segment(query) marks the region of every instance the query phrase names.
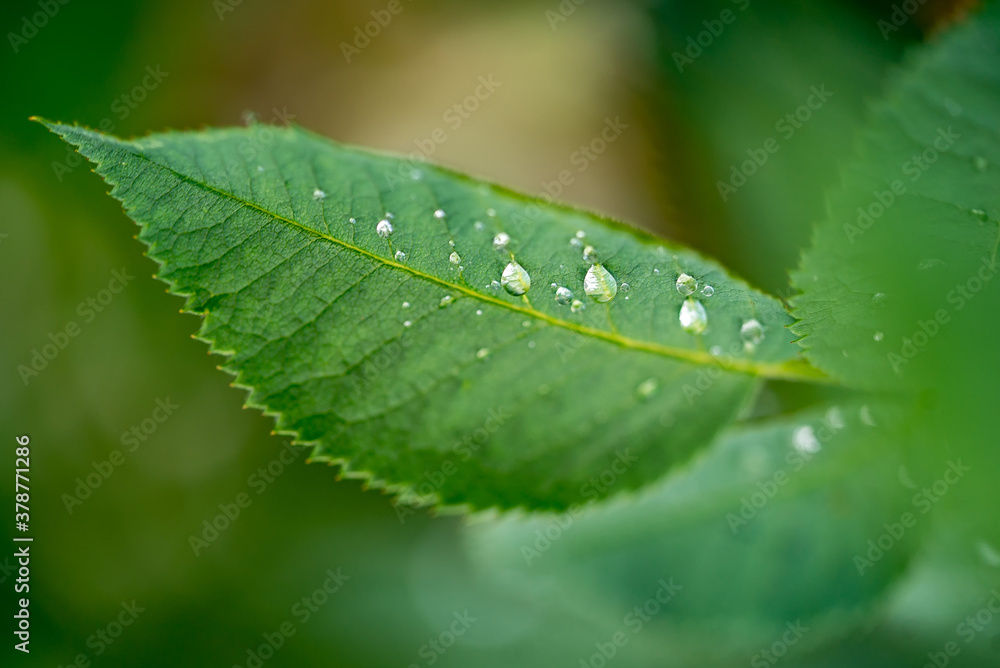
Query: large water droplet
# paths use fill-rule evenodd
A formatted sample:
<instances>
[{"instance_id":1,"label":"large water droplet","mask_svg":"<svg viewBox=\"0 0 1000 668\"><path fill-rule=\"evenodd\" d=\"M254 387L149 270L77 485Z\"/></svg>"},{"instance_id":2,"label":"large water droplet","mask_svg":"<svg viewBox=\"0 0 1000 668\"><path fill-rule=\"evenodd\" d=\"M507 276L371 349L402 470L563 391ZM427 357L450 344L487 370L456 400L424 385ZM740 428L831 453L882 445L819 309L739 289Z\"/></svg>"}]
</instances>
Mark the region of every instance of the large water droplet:
<instances>
[{"instance_id":1,"label":"large water droplet","mask_svg":"<svg viewBox=\"0 0 1000 668\"><path fill-rule=\"evenodd\" d=\"M743 323L740 330L740 336L744 343L753 346L760 344L764 338L764 330L762 325L757 319L750 319Z\"/></svg>"},{"instance_id":2,"label":"large water droplet","mask_svg":"<svg viewBox=\"0 0 1000 668\"><path fill-rule=\"evenodd\" d=\"M513 260L503 270L500 283L509 294L516 295L523 295L530 289L531 281L529 274L523 267Z\"/></svg>"},{"instance_id":3,"label":"large water droplet","mask_svg":"<svg viewBox=\"0 0 1000 668\"><path fill-rule=\"evenodd\" d=\"M507 250L511 241L511 237L507 233L501 232L496 234L493 241L493 246L495 250L503 252Z\"/></svg>"},{"instance_id":4,"label":"large water droplet","mask_svg":"<svg viewBox=\"0 0 1000 668\"><path fill-rule=\"evenodd\" d=\"M596 263L598 260L598 256L596 250L593 246L588 245L584 249L582 255L584 261L591 263Z\"/></svg>"},{"instance_id":5,"label":"large water droplet","mask_svg":"<svg viewBox=\"0 0 1000 668\"><path fill-rule=\"evenodd\" d=\"M677 291L682 295L686 297L690 296L698 289L698 282L694 277L682 272L677 279L676 286Z\"/></svg>"},{"instance_id":6,"label":"large water droplet","mask_svg":"<svg viewBox=\"0 0 1000 668\"><path fill-rule=\"evenodd\" d=\"M434 217L439 219L443 219L446 215L445 211L442 209L438 209L434 211L433 215Z\"/></svg>"},{"instance_id":7,"label":"large water droplet","mask_svg":"<svg viewBox=\"0 0 1000 668\"><path fill-rule=\"evenodd\" d=\"M561 286L556 289L555 296L555 301L561 305L569 305L573 300L573 292L566 287Z\"/></svg>"},{"instance_id":8,"label":"large water droplet","mask_svg":"<svg viewBox=\"0 0 1000 668\"><path fill-rule=\"evenodd\" d=\"M382 219L377 223L376 227L376 231L379 236L383 238L388 238L392 234L394 229L391 223L386 219Z\"/></svg>"},{"instance_id":9,"label":"large water droplet","mask_svg":"<svg viewBox=\"0 0 1000 668\"><path fill-rule=\"evenodd\" d=\"M322 190L317 188L313 192L313 198L317 200L322 200L326 198L326 193Z\"/></svg>"},{"instance_id":10,"label":"large water droplet","mask_svg":"<svg viewBox=\"0 0 1000 668\"><path fill-rule=\"evenodd\" d=\"M802 454L814 454L821 449L821 445L812 426L807 425L799 427L793 432L792 443L795 450Z\"/></svg>"},{"instance_id":11,"label":"large water droplet","mask_svg":"<svg viewBox=\"0 0 1000 668\"><path fill-rule=\"evenodd\" d=\"M396 262L403 262L408 258L405 252L401 250L397 250L394 255Z\"/></svg>"},{"instance_id":12,"label":"large water droplet","mask_svg":"<svg viewBox=\"0 0 1000 668\"><path fill-rule=\"evenodd\" d=\"M679 322L684 330L694 334L699 334L705 331L707 327L707 314L702 304L697 300L689 297L684 302L681 307L679 314Z\"/></svg>"},{"instance_id":13,"label":"large water droplet","mask_svg":"<svg viewBox=\"0 0 1000 668\"><path fill-rule=\"evenodd\" d=\"M613 275L601 264L594 264L588 270L584 280L584 292L589 296L599 302L608 302L616 296L618 289L617 282Z\"/></svg>"},{"instance_id":14,"label":"large water droplet","mask_svg":"<svg viewBox=\"0 0 1000 668\"><path fill-rule=\"evenodd\" d=\"M461 262L461 258L458 253L453 251L449 256L449 261L453 264L458 266Z\"/></svg>"}]
</instances>

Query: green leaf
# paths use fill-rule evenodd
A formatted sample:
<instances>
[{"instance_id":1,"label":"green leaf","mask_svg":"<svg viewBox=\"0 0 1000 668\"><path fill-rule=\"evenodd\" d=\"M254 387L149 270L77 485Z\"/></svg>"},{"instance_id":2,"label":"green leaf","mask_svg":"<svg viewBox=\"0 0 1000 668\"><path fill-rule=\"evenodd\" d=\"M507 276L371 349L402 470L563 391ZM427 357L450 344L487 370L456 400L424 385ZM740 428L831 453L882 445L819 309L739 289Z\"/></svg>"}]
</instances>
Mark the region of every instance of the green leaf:
<instances>
[{"instance_id":1,"label":"green leaf","mask_svg":"<svg viewBox=\"0 0 1000 668\"><path fill-rule=\"evenodd\" d=\"M943 379L955 380L955 370L969 366L969 350L976 350L974 369L990 368L980 354L996 346L978 347L973 338L996 327L996 299L989 283L994 276L1000 217L1000 7L991 2L980 17L946 35L938 45L920 51L891 85L884 100L875 107L868 127L859 139L856 158L845 171L842 185L830 196L827 214L792 281L802 295L794 299L795 331L803 335L801 342L810 360L825 371L861 387L909 389L940 387Z\"/></svg>"},{"instance_id":2,"label":"green leaf","mask_svg":"<svg viewBox=\"0 0 1000 668\"><path fill-rule=\"evenodd\" d=\"M79 127L47 124L91 160L141 228L140 235L173 293L187 296L186 310L205 316L199 335L227 359L222 367L236 376L234 384L250 390L248 404L275 416L278 430L314 447L312 459L342 464L347 475L366 477L414 499L487 506L561 507L580 499L588 479L609 467L626 447L638 461L619 476L615 489L635 488L656 477L706 443L735 416L760 377L815 379L820 375L798 360L782 304L729 276L715 263L595 215L539 201L433 166L334 144L300 129L269 126L160 134L128 142ZM701 298L708 326L700 335L686 332L677 321L684 299L674 286L681 271L714 288L714 296ZM591 245L617 286L617 294L605 303L585 295L584 245ZM509 294L497 283L510 262L517 262L529 274L531 286L524 296ZM741 339L741 324L753 318L763 325L763 338L751 351ZM552 284L570 289L585 308L557 302ZM510 235L508 248L495 250L494 234Z\"/></svg>"}]
</instances>

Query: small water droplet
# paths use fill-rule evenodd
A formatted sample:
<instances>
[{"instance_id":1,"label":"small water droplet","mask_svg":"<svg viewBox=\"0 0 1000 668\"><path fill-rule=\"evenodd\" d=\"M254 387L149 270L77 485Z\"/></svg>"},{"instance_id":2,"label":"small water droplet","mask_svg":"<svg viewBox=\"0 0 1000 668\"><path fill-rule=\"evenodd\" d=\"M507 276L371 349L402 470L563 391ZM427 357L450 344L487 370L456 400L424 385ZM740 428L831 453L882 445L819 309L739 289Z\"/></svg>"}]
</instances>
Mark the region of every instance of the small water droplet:
<instances>
[{"instance_id":1,"label":"small water droplet","mask_svg":"<svg viewBox=\"0 0 1000 668\"><path fill-rule=\"evenodd\" d=\"M825 412L825 421L830 427L834 431L844 428L846 424L844 418L843 413L840 408L836 406L832 406Z\"/></svg>"},{"instance_id":2,"label":"small water droplet","mask_svg":"<svg viewBox=\"0 0 1000 668\"><path fill-rule=\"evenodd\" d=\"M453 303L454 299L452 295L446 295L441 298L439 304L439 308L444 308L449 306Z\"/></svg>"},{"instance_id":3,"label":"small water droplet","mask_svg":"<svg viewBox=\"0 0 1000 668\"><path fill-rule=\"evenodd\" d=\"M878 292L873 295L872 300L873 304L877 306L882 307L886 305L888 299L886 294L882 292Z\"/></svg>"},{"instance_id":4,"label":"small water droplet","mask_svg":"<svg viewBox=\"0 0 1000 668\"><path fill-rule=\"evenodd\" d=\"M573 237L569 241L570 245L575 248L579 248L583 247L583 242L579 238Z\"/></svg>"},{"instance_id":5,"label":"small water droplet","mask_svg":"<svg viewBox=\"0 0 1000 668\"><path fill-rule=\"evenodd\" d=\"M617 281L611 273L601 264L593 264L588 270L584 280L584 292L597 301L602 303L611 301L616 295L618 291Z\"/></svg>"},{"instance_id":6,"label":"small water droplet","mask_svg":"<svg viewBox=\"0 0 1000 668\"><path fill-rule=\"evenodd\" d=\"M497 214L496 210L492 208L490 208L486 210L486 212L487 216L491 217L495 217Z\"/></svg>"},{"instance_id":7,"label":"small water droplet","mask_svg":"<svg viewBox=\"0 0 1000 668\"><path fill-rule=\"evenodd\" d=\"M884 333L880 331L876 331L873 336L874 340L874 341L879 342L883 341L884 337Z\"/></svg>"},{"instance_id":8,"label":"small water droplet","mask_svg":"<svg viewBox=\"0 0 1000 668\"><path fill-rule=\"evenodd\" d=\"M322 200L326 198L326 193L322 190L317 188L313 192L313 198L317 200Z\"/></svg>"},{"instance_id":9,"label":"small water droplet","mask_svg":"<svg viewBox=\"0 0 1000 668\"><path fill-rule=\"evenodd\" d=\"M558 286L558 284L554 282L550 283L550 285L551 288L556 289Z\"/></svg>"},{"instance_id":10,"label":"small water droplet","mask_svg":"<svg viewBox=\"0 0 1000 668\"><path fill-rule=\"evenodd\" d=\"M703 306L698 300L689 297L684 301L679 312L679 322L684 330L694 334L699 334L705 331L707 327L707 314Z\"/></svg>"},{"instance_id":11,"label":"small water droplet","mask_svg":"<svg viewBox=\"0 0 1000 668\"><path fill-rule=\"evenodd\" d=\"M485 348L482 348L477 351L476 356L478 359L482 359L486 358L489 354L490 353L489 349Z\"/></svg>"},{"instance_id":12,"label":"small water droplet","mask_svg":"<svg viewBox=\"0 0 1000 668\"><path fill-rule=\"evenodd\" d=\"M660 271L658 268L654 268L653 271L654 274L657 275L661 272Z\"/></svg>"},{"instance_id":13,"label":"small water droplet","mask_svg":"<svg viewBox=\"0 0 1000 668\"><path fill-rule=\"evenodd\" d=\"M434 217L439 219L443 219L446 215L445 211L442 209L438 209L433 212Z\"/></svg>"},{"instance_id":14,"label":"small water droplet","mask_svg":"<svg viewBox=\"0 0 1000 668\"><path fill-rule=\"evenodd\" d=\"M410 308L411 306L411 305L408 301L404 301L402 304L402 308Z\"/></svg>"},{"instance_id":15,"label":"small water droplet","mask_svg":"<svg viewBox=\"0 0 1000 668\"><path fill-rule=\"evenodd\" d=\"M585 309L586 307L584 303L578 299L574 299L571 305L571 312L577 313Z\"/></svg>"},{"instance_id":16,"label":"small water droplet","mask_svg":"<svg viewBox=\"0 0 1000 668\"><path fill-rule=\"evenodd\" d=\"M859 413L861 421L868 426L872 427L876 427L877 423L874 418L871 412L870 408L867 404L862 406Z\"/></svg>"},{"instance_id":17,"label":"small water droplet","mask_svg":"<svg viewBox=\"0 0 1000 668\"><path fill-rule=\"evenodd\" d=\"M458 266L461 262L461 258L458 253L453 251L449 256L449 261L453 264Z\"/></svg>"},{"instance_id":18,"label":"small water droplet","mask_svg":"<svg viewBox=\"0 0 1000 668\"><path fill-rule=\"evenodd\" d=\"M596 250L593 246L588 245L584 249L582 254L583 260L589 263L596 263L598 260L598 256Z\"/></svg>"},{"instance_id":19,"label":"small water droplet","mask_svg":"<svg viewBox=\"0 0 1000 668\"><path fill-rule=\"evenodd\" d=\"M988 215L984 210L980 209L972 209L971 212L973 216L977 218L981 222L986 222L988 219Z\"/></svg>"},{"instance_id":20,"label":"small water droplet","mask_svg":"<svg viewBox=\"0 0 1000 668\"><path fill-rule=\"evenodd\" d=\"M523 295L530 289L531 283L530 274L520 265L515 261L511 261L505 268L502 273L501 280L501 284L507 292L513 295Z\"/></svg>"},{"instance_id":21,"label":"small water droplet","mask_svg":"<svg viewBox=\"0 0 1000 668\"><path fill-rule=\"evenodd\" d=\"M985 157L981 156L976 156L974 159L974 164L976 169L980 172L985 172L989 167L989 162Z\"/></svg>"},{"instance_id":22,"label":"small water droplet","mask_svg":"<svg viewBox=\"0 0 1000 668\"><path fill-rule=\"evenodd\" d=\"M474 224L474 229L477 231L482 231L485 229L485 225L480 221L476 221Z\"/></svg>"},{"instance_id":23,"label":"small water droplet","mask_svg":"<svg viewBox=\"0 0 1000 668\"><path fill-rule=\"evenodd\" d=\"M523 322L522 320L522 327L526 328L530 328L531 324L532 323L528 320L524 320Z\"/></svg>"},{"instance_id":24,"label":"small water droplet","mask_svg":"<svg viewBox=\"0 0 1000 668\"><path fill-rule=\"evenodd\" d=\"M423 174L419 169L414 169L410 171L410 176L412 180L419 180L423 178Z\"/></svg>"},{"instance_id":25,"label":"small water droplet","mask_svg":"<svg viewBox=\"0 0 1000 668\"><path fill-rule=\"evenodd\" d=\"M814 454L821 449L821 445L812 426L806 425L797 428L793 433L792 442L794 449L801 454Z\"/></svg>"},{"instance_id":26,"label":"small water droplet","mask_svg":"<svg viewBox=\"0 0 1000 668\"><path fill-rule=\"evenodd\" d=\"M645 399L651 396L655 393L659 386L657 379L653 378L649 378L639 384L635 391L637 398L641 399Z\"/></svg>"},{"instance_id":27,"label":"small water droplet","mask_svg":"<svg viewBox=\"0 0 1000 668\"><path fill-rule=\"evenodd\" d=\"M394 256L397 262L403 262L408 258L405 252L401 250L396 251Z\"/></svg>"},{"instance_id":28,"label":"small water droplet","mask_svg":"<svg viewBox=\"0 0 1000 668\"><path fill-rule=\"evenodd\" d=\"M411 327L412 323L412 322L408 320L403 322L403 326L409 328L407 327Z\"/></svg>"},{"instance_id":29,"label":"small water droplet","mask_svg":"<svg viewBox=\"0 0 1000 668\"><path fill-rule=\"evenodd\" d=\"M391 223L387 219L383 219L377 223L376 227L376 231L379 236L383 238L388 238L392 234L394 229Z\"/></svg>"},{"instance_id":30,"label":"small water droplet","mask_svg":"<svg viewBox=\"0 0 1000 668\"><path fill-rule=\"evenodd\" d=\"M536 342L532 340L530 341L528 341L527 345L529 349L534 349L536 346Z\"/></svg>"},{"instance_id":31,"label":"small water droplet","mask_svg":"<svg viewBox=\"0 0 1000 668\"><path fill-rule=\"evenodd\" d=\"M501 232L496 234L493 240L493 246L495 250L503 252L507 251L511 241L511 237L507 233Z\"/></svg>"},{"instance_id":32,"label":"small water droplet","mask_svg":"<svg viewBox=\"0 0 1000 668\"><path fill-rule=\"evenodd\" d=\"M710 354L717 357L721 356L725 350L719 345L715 345L710 348Z\"/></svg>"},{"instance_id":33,"label":"small water droplet","mask_svg":"<svg viewBox=\"0 0 1000 668\"><path fill-rule=\"evenodd\" d=\"M481 316L483 313L484 312L480 309L478 309L477 308L476 313L477 316Z\"/></svg>"},{"instance_id":34,"label":"small water droplet","mask_svg":"<svg viewBox=\"0 0 1000 668\"><path fill-rule=\"evenodd\" d=\"M756 318L745 321L742 325L740 331L740 336L744 343L755 347L763 341L764 337L764 330L762 325Z\"/></svg>"},{"instance_id":35,"label":"small water droplet","mask_svg":"<svg viewBox=\"0 0 1000 668\"><path fill-rule=\"evenodd\" d=\"M569 288L560 286L556 288L555 299L556 303L563 305L569 305L573 300L573 292Z\"/></svg>"},{"instance_id":36,"label":"small water droplet","mask_svg":"<svg viewBox=\"0 0 1000 668\"><path fill-rule=\"evenodd\" d=\"M627 293L630 289L630 284L626 282L622 282L619 288L622 293Z\"/></svg>"},{"instance_id":37,"label":"small water droplet","mask_svg":"<svg viewBox=\"0 0 1000 668\"><path fill-rule=\"evenodd\" d=\"M356 224L356 220L354 217L350 217L352 218L349 218L349 223L352 224Z\"/></svg>"},{"instance_id":38,"label":"small water droplet","mask_svg":"<svg viewBox=\"0 0 1000 668\"><path fill-rule=\"evenodd\" d=\"M258 173L262 173L266 170L265 169L262 165L258 165L256 169Z\"/></svg>"},{"instance_id":39,"label":"small water droplet","mask_svg":"<svg viewBox=\"0 0 1000 668\"><path fill-rule=\"evenodd\" d=\"M578 230L575 234L575 238L582 239L586 237L586 233L582 230Z\"/></svg>"},{"instance_id":40,"label":"small water droplet","mask_svg":"<svg viewBox=\"0 0 1000 668\"><path fill-rule=\"evenodd\" d=\"M687 297L692 295L698 289L698 283L696 279L688 274L682 272L676 281L676 289L681 295Z\"/></svg>"},{"instance_id":41,"label":"small water droplet","mask_svg":"<svg viewBox=\"0 0 1000 668\"><path fill-rule=\"evenodd\" d=\"M715 294L715 290L713 286L706 284L700 289L699 294L704 298L710 298Z\"/></svg>"},{"instance_id":42,"label":"small water droplet","mask_svg":"<svg viewBox=\"0 0 1000 668\"><path fill-rule=\"evenodd\" d=\"M394 219L394 214L390 212L387 211L384 216L385 218L390 220Z\"/></svg>"},{"instance_id":43,"label":"small water droplet","mask_svg":"<svg viewBox=\"0 0 1000 668\"><path fill-rule=\"evenodd\" d=\"M499 290L501 286L500 282L494 280L490 282L490 284L486 288L490 290L494 292L500 291Z\"/></svg>"}]
</instances>

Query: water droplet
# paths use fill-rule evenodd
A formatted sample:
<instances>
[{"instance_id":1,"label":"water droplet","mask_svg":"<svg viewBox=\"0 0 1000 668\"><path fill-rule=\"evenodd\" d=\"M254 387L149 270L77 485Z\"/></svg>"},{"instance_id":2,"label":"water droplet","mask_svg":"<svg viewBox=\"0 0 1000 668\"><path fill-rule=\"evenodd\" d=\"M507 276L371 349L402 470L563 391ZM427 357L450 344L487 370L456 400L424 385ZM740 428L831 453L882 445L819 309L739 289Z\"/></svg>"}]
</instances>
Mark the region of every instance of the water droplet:
<instances>
[{"instance_id":1,"label":"water droplet","mask_svg":"<svg viewBox=\"0 0 1000 668\"><path fill-rule=\"evenodd\" d=\"M555 295L555 302L561 305L569 305L573 300L573 293L568 287L557 287Z\"/></svg>"},{"instance_id":2,"label":"water droplet","mask_svg":"<svg viewBox=\"0 0 1000 668\"><path fill-rule=\"evenodd\" d=\"M490 208L486 210L486 212L487 216L491 217L495 217L497 213L495 209L491 208Z\"/></svg>"},{"instance_id":3,"label":"water droplet","mask_svg":"<svg viewBox=\"0 0 1000 668\"><path fill-rule=\"evenodd\" d=\"M740 330L740 336L744 343L754 347L760 344L764 338L764 330L762 325L757 319L750 319L743 323Z\"/></svg>"},{"instance_id":4,"label":"water droplet","mask_svg":"<svg viewBox=\"0 0 1000 668\"><path fill-rule=\"evenodd\" d=\"M713 286L706 284L700 289L699 294L704 298L710 298L715 294L715 290Z\"/></svg>"},{"instance_id":5,"label":"water droplet","mask_svg":"<svg viewBox=\"0 0 1000 668\"><path fill-rule=\"evenodd\" d=\"M583 243L579 238L573 237L569 240L569 244L575 248L581 248L583 245Z\"/></svg>"},{"instance_id":6,"label":"water droplet","mask_svg":"<svg viewBox=\"0 0 1000 668\"><path fill-rule=\"evenodd\" d=\"M551 288L556 289L558 286L558 284L554 282L550 283L550 285Z\"/></svg>"},{"instance_id":7,"label":"water droplet","mask_svg":"<svg viewBox=\"0 0 1000 668\"><path fill-rule=\"evenodd\" d=\"M843 414L840 408L836 406L833 406L827 410L825 414L825 421L830 427L834 431L842 429L846 425Z\"/></svg>"},{"instance_id":8,"label":"water droplet","mask_svg":"<svg viewBox=\"0 0 1000 668\"><path fill-rule=\"evenodd\" d=\"M262 165L258 165L257 168L256 167L258 173L262 173L266 170L265 169Z\"/></svg>"},{"instance_id":9,"label":"water droplet","mask_svg":"<svg viewBox=\"0 0 1000 668\"><path fill-rule=\"evenodd\" d=\"M376 231L379 236L383 238L388 238L392 233L394 229L391 223L387 219L383 219L377 223L376 227Z\"/></svg>"},{"instance_id":10,"label":"water droplet","mask_svg":"<svg viewBox=\"0 0 1000 668\"><path fill-rule=\"evenodd\" d=\"M523 322L522 320L522 327L526 328L530 328L531 324L532 323L528 320L524 320Z\"/></svg>"},{"instance_id":11,"label":"water droplet","mask_svg":"<svg viewBox=\"0 0 1000 668\"><path fill-rule=\"evenodd\" d=\"M657 379L653 378L649 378L638 385L635 391L637 398L642 399L646 399L656 392L659 385Z\"/></svg>"},{"instance_id":12,"label":"water droplet","mask_svg":"<svg viewBox=\"0 0 1000 668\"><path fill-rule=\"evenodd\" d=\"M630 289L630 284L626 282L622 282L619 288L622 293L627 293Z\"/></svg>"},{"instance_id":13,"label":"water droplet","mask_svg":"<svg viewBox=\"0 0 1000 668\"><path fill-rule=\"evenodd\" d=\"M407 327L411 327L412 323L411 321L407 320L408 321L404 321L403 326L409 328Z\"/></svg>"},{"instance_id":14,"label":"water droplet","mask_svg":"<svg viewBox=\"0 0 1000 668\"><path fill-rule=\"evenodd\" d=\"M511 261L503 270L500 283L509 294L516 295L524 295L530 288L531 284L531 280L527 271L515 261Z\"/></svg>"},{"instance_id":15,"label":"water droplet","mask_svg":"<svg viewBox=\"0 0 1000 668\"><path fill-rule=\"evenodd\" d=\"M571 312L577 313L585 309L586 307L584 303L578 299L574 299L571 305Z\"/></svg>"},{"instance_id":16,"label":"water droplet","mask_svg":"<svg viewBox=\"0 0 1000 668\"><path fill-rule=\"evenodd\" d=\"M976 156L974 159L974 164L976 169L980 172L985 172L989 167L989 162L985 157L981 156Z\"/></svg>"},{"instance_id":17,"label":"water droplet","mask_svg":"<svg viewBox=\"0 0 1000 668\"><path fill-rule=\"evenodd\" d=\"M725 350L721 347L723 346L715 345L710 348L710 354L717 357L721 356Z\"/></svg>"},{"instance_id":18,"label":"water droplet","mask_svg":"<svg viewBox=\"0 0 1000 668\"><path fill-rule=\"evenodd\" d=\"M476 221L474 224L474 229L477 231L482 231L485 229L485 225L480 221Z\"/></svg>"},{"instance_id":19,"label":"water droplet","mask_svg":"<svg viewBox=\"0 0 1000 668\"><path fill-rule=\"evenodd\" d=\"M693 277L683 272L677 279L676 286L677 291L683 296L687 297L692 295L697 290L698 284L697 280Z\"/></svg>"},{"instance_id":20,"label":"water droplet","mask_svg":"<svg viewBox=\"0 0 1000 668\"><path fill-rule=\"evenodd\" d=\"M411 306L411 305L408 301L404 301L402 304L402 308L410 308Z\"/></svg>"},{"instance_id":21,"label":"water droplet","mask_svg":"<svg viewBox=\"0 0 1000 668\"><path fill-rule=\"evenodd\" d=\"M980 209L972 209L971 212L973 216L977 218L981 222L986 222L988 219L988 215L984 210Z\"/></svg>"},{"instance_id":22,"label":"water droplet","mask_svg":"<svg viewBox=\"0 0 1000 668\"><path fill-rule=\"evenodd\" d=\"M317 188L313 192L313 198L317 200L322 200L326 198L326 193L322 190Z\"/></svg>"},{"instance_id":23,"label":"water droplet","mask_svg":"<svg viewBox=\"0 0 1000 668\"><path fill-rule=\"evenodd\" d=\"M945 264L942 260L934 258L931 258L922 260L918 263L918 270L924 271L932 269L938 267L945 266Z\"/></svg>"},{"instance_id":24,"label":"water droplet","mask_svg":"<svg viewBox=\"0 0 1000 668\"><path fill-rule=\"evenodd\" d=\"M442 209L438 209L433 212L434 217L439 219L443 219L446 215L445 211Z\"/></svg>"},{"instance_id":25,"label":"water droplet","mask_svg":"<svg viewBox=\"0 0 1000 668\"><path fill-rule=\"evenodd\" d=\"M877 423L874 418L868 405L863 405L861 408L859 413L861 421L868 426L872 427L876 427Z\"/></svg>"},{"instance_id":26,"label":"water droplet","mask_svg":"<svg viewBox=\"0 0 1000 668\"><path fill-rule=\"evenodd\" d=\"M679 322L684 330L694 334L699 334L705 331L707 327L707 314L702 304L695 299L689 297L684 302L681 307L679 314Z\"/></svg>"},{"instance_id":27,"label":"water droplet","mask_svg":"<svg viewBox=\"0 0 1000 668\"><path fill-rule=\"evenodd\" d=\"M873 336L874 340L874 341L879 342L883 341L884 337L884 333L880 331L876 331Z\"/></svg>"},{"instance_id":28,"label":"water droplet","mask_svg":"<svg viewBox=\"0 0 1000 668\"><path fill-rule=\"evenodd\" d=\"M582 230L578 230L575 234L575 238L582 239L586 237L586 233Z\"/></svg>"},{"instance_id":29,"label":"water droplet","mask_svg":"<svg viewBox=\"0 0 1000 668\"><path fill-rule=\"evenodd\" d=\"M477 316L481 316L483 313L484 312L480 309L478 309L477 308L476 313Z\"/></svg>"},{"instance_id":30,"label":"water droplet","mask_svg":"<svg viewBox=\"0 0 1000 668\"><path fill-rule=\"evenodd\" d=\"M617 282L613 275L601 264L593 264L588 270L584 280L584 292L589 296L599 302L608 302L616 296L618 289Z\"/></svg>"},{"instance_id":31,"label":"water droplet","mask_svg":"<svg viewBox=\"0 0 1000 668\"><path fill-rule=\"evenodd\" d=\"M453 264L458 266L461 262L461 258L458 253L453 251L449 256L449 261Z\"/></svg>"},{"instance_id":32,"label":"water droplet","mask_svg":"<svg viewBox=\"0 0 1000 668\"><path fill-rule=\"evenodd\" d=\"M582 254L583 260L589 263L596 263L598 259L597 253L593 246L588 245L584 249Z\"/></svg>"},{"instance_id":33,"label":"water droplet","mask_svg":"<svg viewBox=\"0 0 1000 668\"><path fill-rule=\"evenodd\" d=\"M439 308L444 308L450 306L454 301L453 295L446 295L441 298L439 304Z\"/></svg>"},{"instance_id":34,"label":"water droplet","mask_svg":"<svg viewBox=\"0 0 1000 668\"><path fill-rule=\"evenodd\" d=\"M479 359L483 359L487 357L489 355L490 351L486 348L482 348L477 351L476 356Z\"/></svg>"},{"instance_id":35,"label":"water droplet","mask_svg":"<svg viewBox=\"0 0 1000 668\"><path fill-rule=\"evenodd\" d=\"M536 342L532 340L530 342L529 340L527 345L529 349L534 349L536 346Z\"/></svg>"},{"instance_id":36,"label":"water droplet","mask_svg":"<svg viewBox=\"0 0 1000 668\"><path fill-rule=\"evenodd\" d=\"M405 252L401 250L396 251L394 256L397 262L403 262L408 258Z\"/></svg>"},{"instance_id":37,"label":"water droplet","mask_svg":"<svg viewBox=\"0 0 1000 668\"><path fill-rule=\"evenodd\" d=\"M414 169L410 171L410 176L412 180L419 180L423 178L423 174L420 170Z\"/></svg>"},{"instance_id":38,"label":"water droplet","mask_svg":"<svg viewBox=\"0 0 1000 668\"><path fill-rule=\"evenodd\" d=\"M353 217L349 218L349 224L354 224L356 223L356 219Z\"/></svg>"},{"instance_id":39,"label":"water droplet","mask_svg":"<svg viewBox=\"0 0 1000 668\"><path fill-rule=\"evenodd\" d=\"M660 271L658 268L654 268L653 271L653 272L655 275L659 275Z\"/></svg>"},{"instance_id":40,"label":"water droplet","mask_svg":"<svg viewBox=\"0 0 1000 668\"><path fill-rule=\"evenodd\" d=\"M495 250L503 252L507 251L511 241L511 237L507 233L501 232L496 234L493 240L493 246Z\"/></svg>"},{"instance_id":41,"label":"water droplet","mask_svg":"<svg viewBox=\"0 0 1000 668\"><path fill-rule=\"evenodd\" d=\"M807 425L799 427L793 432L792 443L795 450L802 454L814 454L821 449L821 445L812 426Z\"/></svg>"},{"instance_id":42,"label":"water droplet","mask_svg":"<svg viewBox=\"0 0 1000 668\"><path fill-rule=\"evenodd\" d=\"M390 212L387 211L384 216L385 218L390 220L394 219L394 214Z\"/></svg>"},{"instance_id":43,"label":"water droplet","mask_svg":"<svg viewBox=\"0 0 1000 668\"><path fill-rule=\"evenodd\" d=\"M873 295L872 300L873 304L877 306L882 307L886 305L888 299L886 294L882 292L878 292Z\"/></svg>"},{"instance_id":44,"label":"water droplet","mask_svg":"<svg viewBox=\"0 0 1000 668\"><path fill-rule=\"evenodd\" d=\"M499 290L501 286L499 281L494 280L490 282L490 284L486 288L490 290L494 292L500 291Z\"/></svg>"}]
</instances>

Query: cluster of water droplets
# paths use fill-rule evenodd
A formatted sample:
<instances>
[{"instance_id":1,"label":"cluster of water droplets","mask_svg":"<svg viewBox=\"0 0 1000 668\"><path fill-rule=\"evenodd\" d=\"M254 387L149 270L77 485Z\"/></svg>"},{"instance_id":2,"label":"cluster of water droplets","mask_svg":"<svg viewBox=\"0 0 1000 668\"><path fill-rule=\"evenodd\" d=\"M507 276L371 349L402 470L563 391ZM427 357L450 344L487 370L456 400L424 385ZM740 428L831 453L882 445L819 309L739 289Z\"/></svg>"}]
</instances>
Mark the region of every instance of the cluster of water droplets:
<instances>
[{"instance_id":1,"label":"cluster of water droplets","mask_svg":"<svg viewBox=\"0 0 1000 668\"><path fill-rule=\"evenodd\" d=\"M701 298L709 298L713 296L715 291L713 286L706 284L699 287L699 282L693 276L682 272L676 280L675 285L676 289L680 295L686 298L682 304L678 316L679 322L685 331L695 334L701 334L707 329L708 323L706 310L700 300L695 297L696 292Z\"/></svg>"}]
</instances>

